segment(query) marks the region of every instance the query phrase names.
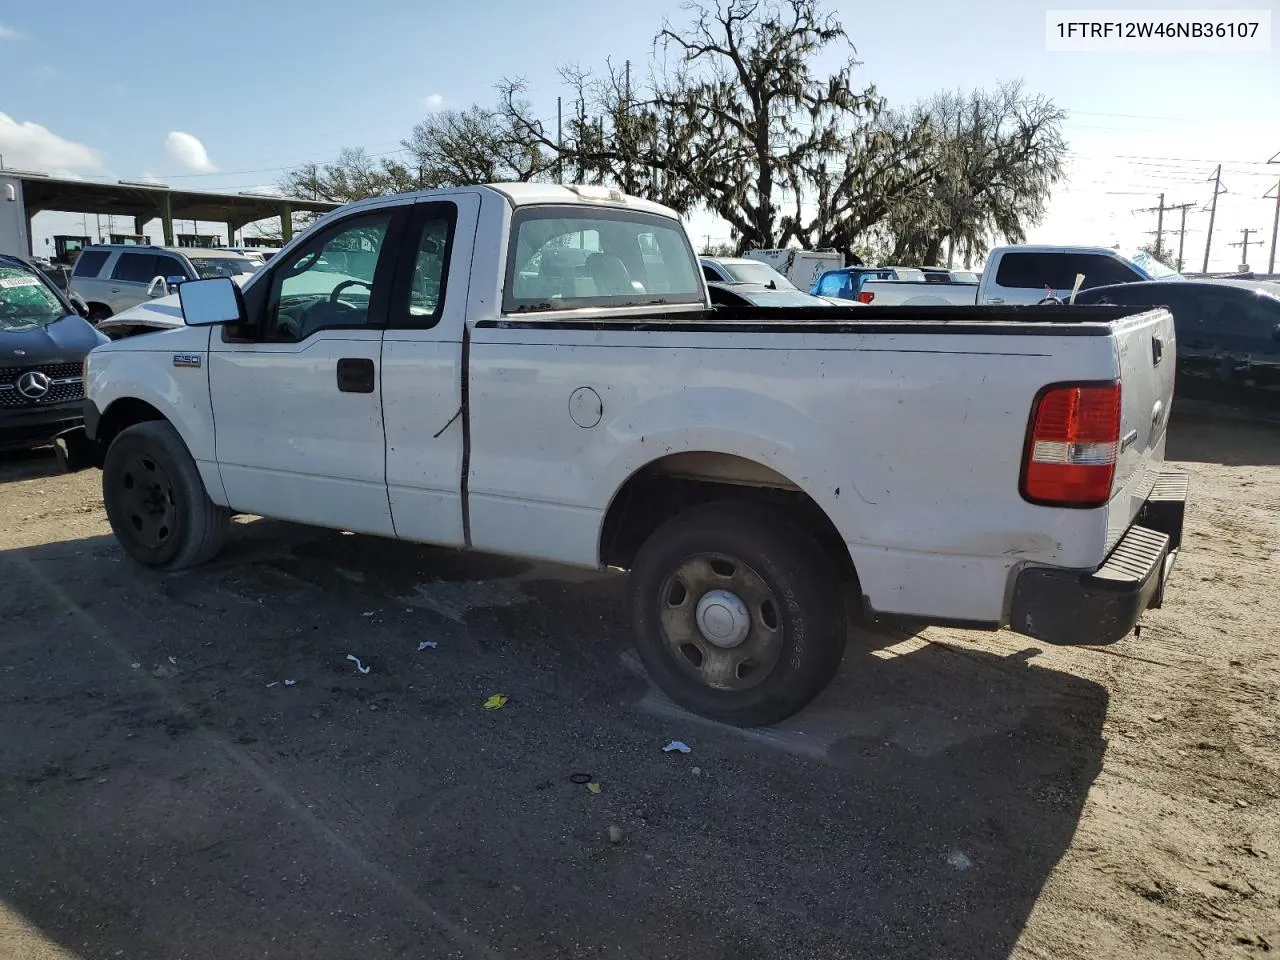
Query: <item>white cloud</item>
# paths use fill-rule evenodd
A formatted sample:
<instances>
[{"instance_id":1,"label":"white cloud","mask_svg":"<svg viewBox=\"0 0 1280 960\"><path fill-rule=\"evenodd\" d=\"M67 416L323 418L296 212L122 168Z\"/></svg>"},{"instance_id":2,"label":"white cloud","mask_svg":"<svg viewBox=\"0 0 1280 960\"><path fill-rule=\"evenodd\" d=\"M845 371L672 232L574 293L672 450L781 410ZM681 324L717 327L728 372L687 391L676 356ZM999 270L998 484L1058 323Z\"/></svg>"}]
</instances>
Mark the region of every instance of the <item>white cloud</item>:
<instances>
[{"instance_id":1,"label":"white cloud","mask_svg":"<svg viewBox=\"0 0 1280 960\"><path fill-rule=\"evenodd\" d=\"M433 93L423 99L423 106L428 110L432 111L440 109L444 103L444 98L441 94Z\"/></svg>"},{"instance_id":2,"label":"white cloud","mask_svg":"<svg viewBox=\"0 0 1280 960\"><path fill-rule=\"evenodd\" d=\"M58 175L93 174L101 171L103 162L99 152L83 144L62 138L41 125L29 121L21 122L0 111L0 150L6 167L44 172Z\"/></svg>"},{"instance_id":3,"label":"white cloud","mask_svg":"<svg viewBox=\"0 0 1280 960\"><path fill-rule=\"evenodd\" d=\"M173 131L168 133L165 143L166 149L170 156L189 169L199 172L214 172L218 170L209 157L206 148L198 138L185 132Z\"/></svg>"},{"instance_id":4,"label":"white cloud","mask_svg":"<svg viewBox=\"0 0 1280 960\"><path fill-rule=\"evenodd\" d=\"M2 24L0 24L0 40L15 40L20 38L20 34L13 29Z\"/></svg>"}]
</instances>

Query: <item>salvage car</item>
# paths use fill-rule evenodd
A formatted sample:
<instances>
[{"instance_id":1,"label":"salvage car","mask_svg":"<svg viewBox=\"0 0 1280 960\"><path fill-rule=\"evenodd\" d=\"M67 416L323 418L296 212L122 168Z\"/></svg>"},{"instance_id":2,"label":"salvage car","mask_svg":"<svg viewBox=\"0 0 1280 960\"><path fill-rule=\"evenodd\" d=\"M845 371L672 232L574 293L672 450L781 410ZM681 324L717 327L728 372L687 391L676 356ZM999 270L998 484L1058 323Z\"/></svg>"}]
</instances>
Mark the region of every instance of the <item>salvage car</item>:
<instances>
[{"instance_id":1,"label":"salvage car","mask_svg":"<svg viewBox=\"0 0 1280 960\"><path fill-rule=\"evenodd\" d=\"M770 265L759 260L744 258L705 257L700 258L700 264L707 283L726 283L730 284L743 283L759 284L779 290L794 290L799 289Z\"/></svg>"},{"instance_id":2,"label":"salvage car","mask_svg":"<svg viewBox=\"0 0 1280 960\"><path fill-rule=\"evenodd\" d=\"M1076 285L1076 277L1083 277L1080 289L1134 282L1181 282L1184 278L1143 251L1128 259L1110 248L1017 245L998 248L990 252L976 287L970 280L947 282L869 279L857 287L856 296L862 302L886 306L903 305L1034 304L1046 299L1067 299Z\"/></svg>"},{"instance_id":3,"label":"salvage car","mask_svg":"<svg viewBox=\"0 0 1280 960\"><path fill-rule=\"evenodd\" d=\"M1178 393L1246 403L1280 403L1280 287L1263 281L1204 279L1176 283L1136 283L1098 287L1079 293L1076 304L1109 304L1144 308L1165 306L1173 313L1177 340Z\"/></svg>"},{"instance_id":4,"label":"salvage car","mask_svg":"<svg viewBox=\"0 0 1280 960\"><path fill-rule=\"evenodd\" d=\"M84 318L84 304L76 304L55 287L42 272L18 258L0 254L0 449L10 450L46 446L58 434L81 423L83 414L82 362L90 350L108 340Z\"/></svg>"},{"instance_id":5,"label":"salvage car","mask_svg":"<svg viewBox=\"0 0 1280 960\"><path fill-rule=\"evenodd\" d=\"M178 289L184 326L110 342L89 354L85 426L59 438L66 468L100 467L107 519L127 555L160 571L198 566L219 554L237 513L589 568L627 570L633 639L650 677L679 704L714 719L747 726L774 723L798 711L828 684L845 653L848 610L1015 631L1055 644L1105 644L1120 639L1161 599L1180 543L1187 481L1163 466L1173 375L1173 320L1167 311L1117 307L913 308L713 306L685 227L673 210L608 188L526 183L458 188L359 201L325 215L241 287L227 278L186 282Z\"/></svg>"},{"instance_id":6,"label":"salvage car","mask_svg":"<svg viewBox=\"0 0 1280 960\"><path fill-rule=\"evenodd\" d=\"M248 277L261 267L264 262L224 248L187 248L116 244L89 245L80 252L70 278L71 289L85 300L90 310L89 319L96 323L151 298L165 296L185 280L220 277Z\"/></svg>"},{"instance_id":7,"label":"salvage car","mask_svg":"<svg viewBox=\"0 0 1280 960\"><path fill-rule=\"evenodd\" d=\"M740 282L730 283L707 282L711 303L718 306L797 307L819 307L835 305L837 301L811 295L791 287L779 289L761 284Z\"/></svg>"}]
</instances>

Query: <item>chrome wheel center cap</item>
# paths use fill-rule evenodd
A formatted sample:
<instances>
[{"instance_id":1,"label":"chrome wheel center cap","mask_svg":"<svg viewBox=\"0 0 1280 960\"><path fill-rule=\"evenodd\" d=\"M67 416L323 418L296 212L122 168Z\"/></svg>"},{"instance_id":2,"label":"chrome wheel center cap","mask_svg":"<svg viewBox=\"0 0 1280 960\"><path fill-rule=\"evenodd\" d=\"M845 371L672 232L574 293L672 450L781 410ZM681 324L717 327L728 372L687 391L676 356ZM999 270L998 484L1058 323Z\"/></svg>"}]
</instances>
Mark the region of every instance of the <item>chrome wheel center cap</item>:
<instances>
[{"instance_id":1,"label":"chrome wheel center cap","mask_svg":"<svg viewBox=\"0 0 1280 960\"><path fill-rule=\"evenodd\" d=\"M749 610L743 601L735 594L727 590L717 589L705 593L698 602L696 609L696 620L700 633L706 641L719 648L726 649L735 647L743 643L749 633L751 624Z\"/></svg>"}]
</instances>

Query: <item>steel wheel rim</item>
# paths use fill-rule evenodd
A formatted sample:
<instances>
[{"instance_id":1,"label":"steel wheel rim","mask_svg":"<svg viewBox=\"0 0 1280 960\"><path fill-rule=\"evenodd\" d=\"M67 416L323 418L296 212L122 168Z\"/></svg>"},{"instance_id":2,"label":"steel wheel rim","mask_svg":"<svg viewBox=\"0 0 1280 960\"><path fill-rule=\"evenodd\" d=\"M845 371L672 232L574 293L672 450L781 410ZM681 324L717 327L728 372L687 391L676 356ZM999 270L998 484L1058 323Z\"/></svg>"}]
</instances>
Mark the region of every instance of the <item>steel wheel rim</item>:
<instances>
[{"instance_id":1,"label":"steel wheel rim","mask_svg":"<svg viewBox=\"0 0 1280 960\"><path fill-rule=\"evenodd\" d=\"M725 691L743 691L759 685L771 674L781 657L785 639L780 604L762 577L746 563L727 554L701 553L686 558L663 580L658 593L658 622L665 646L681 671L707 688ZM728 648L718 646L705 636L698 622L698 604L703 597L714 591L727 591L741 600L749 613L750 625L744 640Z\"/></svg>"},{"instance_id":2,"label":"steel wheel rim","mask_svg":"<svg viewBox=\"0 0 1280 960\"><path fill-rule=\"evenodd\" d=\"M166 545L175 534L177 513L176 496L173 482L157 458L145 453L137 453L128 457L121 469L119 482L121 514L121 522L131 537L144 546L155 549Z\"/></svg>"}]
</instances>

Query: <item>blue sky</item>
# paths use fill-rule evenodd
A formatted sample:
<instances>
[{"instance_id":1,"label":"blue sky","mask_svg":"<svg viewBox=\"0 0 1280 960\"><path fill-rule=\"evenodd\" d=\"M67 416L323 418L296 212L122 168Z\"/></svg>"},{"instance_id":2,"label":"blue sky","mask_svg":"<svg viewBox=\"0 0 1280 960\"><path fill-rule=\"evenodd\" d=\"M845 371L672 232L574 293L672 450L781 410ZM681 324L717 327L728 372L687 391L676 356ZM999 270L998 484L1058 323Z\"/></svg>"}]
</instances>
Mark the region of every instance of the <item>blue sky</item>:
<instances>
[{"instance_id":1,"label":"blue sky","mask_svg":"<svg viewBox=\"0 0 1280 960\"><path fill-rule=\"evenodd\" d=\"M7 166L45 169L107 179L158 177L174 184L213 189L246 189L274 184L284 167L332 159L342 145L363 146L375 155L391 152L427 110L493 101L493 85L503 76L525 76L538 113L554 118L558 64L601 65L605 56L643 62L664 16L683 21L679 3L615 4L569 0L544 5L510 2L430 4L377 0L356 4L323 0L222 0L217 5L129 0L128 5L72 1L48 4L0 1L0 151ZM844 20L864 64L859 77L902 105L938 91L1021 79L1072 112L1066 131L1073 150L1070 183L1056 191L1046 222L1031 233L1034 241L1137 245L1155 218L1129 211L1153 205L1162 189L1168 203L1208 202L1212 187L1205 182L1217 161L1225 163L1212 266L1224 270L1238 263L1241 227L1262 228L1268 244L1273 204L1260 196L1280 178L1280 166L1264 165L1280 148L1280 62L1276 53L1048 53L1045 49L1045 6L1010 0L901 0L892 6L838 0L828 5ZM1197 209L1189 214L1187 249L1198 269L1208 217ZM1199 1L1196 8L1270 9L1276 22L1275 0ZM36 221L36 241L67 228L68 218L42 214ZM690 230L724 238L728 231L706 216L695 216ZM1093 0L1091 8L1129 7Z\"/></svg>"}]
</instances>

